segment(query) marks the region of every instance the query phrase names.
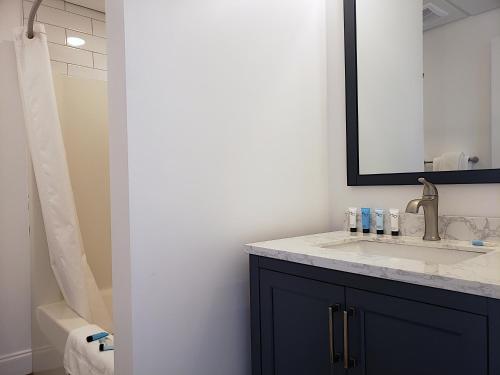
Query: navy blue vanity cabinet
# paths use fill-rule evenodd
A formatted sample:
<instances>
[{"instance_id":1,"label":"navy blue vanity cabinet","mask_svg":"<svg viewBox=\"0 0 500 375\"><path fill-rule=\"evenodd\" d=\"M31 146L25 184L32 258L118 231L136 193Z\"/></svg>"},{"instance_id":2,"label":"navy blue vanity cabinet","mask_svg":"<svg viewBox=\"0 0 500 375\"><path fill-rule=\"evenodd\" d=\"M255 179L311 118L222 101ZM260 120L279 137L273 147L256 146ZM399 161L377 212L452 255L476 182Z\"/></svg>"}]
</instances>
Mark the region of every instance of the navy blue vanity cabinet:
<instances>
[{"instance_id":1,"label":"navy blue vanity cabinet","mask_svg":"<svg viewBox=\"0 0 500 375\"><path fill-rule=\"evenodd\" d=\"M342 370L339 350L342 346L341 333L342 328L340 314L344 307L344 288L334 285L266 270L261 270L260 277L262 375L300 375L304 374L329 375L333 369Z\"/></svg>"},{"instance_id":2,"label":"navy blue vanity cabinet","mask_svg":"<svg viewBox=\"0 0 500 375\"><path fill-rule=\"evenodd\" d=\"M483 297L359 275L250 255L252 342L252 375L467 375L500 375L500 305L498 301Z\"/></svg>"},{"instance_id":3,"label":"navy blue vanity cabinet","mask_svg":"<svg viewBox=\"0 0 500 375\"><path fill-rule=\"evenodd\" d=\"M419 302L354 289L346 288L346 299L349 315L347 320L349 339L349 357L355 358L357 362L349 373L354 374L414 375L471 374L479 375L487 373L487 318L483 316Z\"/></svg>"}]
</instances>

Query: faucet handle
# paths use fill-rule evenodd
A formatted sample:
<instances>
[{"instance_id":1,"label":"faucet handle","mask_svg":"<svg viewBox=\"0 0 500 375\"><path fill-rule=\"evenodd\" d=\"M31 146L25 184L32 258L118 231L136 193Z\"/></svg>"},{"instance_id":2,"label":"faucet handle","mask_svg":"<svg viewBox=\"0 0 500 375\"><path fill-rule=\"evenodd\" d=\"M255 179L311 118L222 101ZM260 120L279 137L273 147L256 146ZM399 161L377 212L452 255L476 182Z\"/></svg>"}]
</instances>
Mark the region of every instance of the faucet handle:
<instances>
[{"instance_id":1,"label":"faucet handle","mask_svg":"<svg viewBox=\"0 0 500 375\"><path fill-rule=\"evenodd\" d=\"M418 179L418 182L422 183L424 185L423 196L438 196L438 191L435 185L425 179L425 178L422 177Z\"/></svg>"}]
</instances>

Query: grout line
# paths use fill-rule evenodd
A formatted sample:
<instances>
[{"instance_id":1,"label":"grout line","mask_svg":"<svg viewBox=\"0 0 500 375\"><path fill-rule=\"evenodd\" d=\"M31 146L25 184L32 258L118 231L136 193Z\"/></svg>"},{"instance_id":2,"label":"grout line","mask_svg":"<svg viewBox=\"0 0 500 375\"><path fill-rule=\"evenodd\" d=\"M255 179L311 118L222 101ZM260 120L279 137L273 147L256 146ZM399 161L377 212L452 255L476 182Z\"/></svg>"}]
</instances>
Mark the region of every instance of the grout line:
<instances>
[{"instance_id":1,"label":"grout line","mask_svg":"<svg viewBox=\"0 0 500 375\"><path fill-rule=\"evenodd\" d=\"M78 13L72 12L69 10L67 10L66 4L69 2L65 1L64 2L64 10L68 12L69 13L80 15L84 17L87 17L99 21L104 22L92 16L88 16L82 15ZM80 5L76 4L72 4L74 5L90 11L100 13L104 15L104 19L106 13L90 8Z\"/></svg>"},{"instance_id":2,"label":"grout line","mask_svg":"<svg viewBox=\"0 0 500 375\"><path fill-rule=\"evenodd\" d=\"M64 64L65 66L65 72L66 70L65 74L69 73L68 72L68 63L56 60L50 59L51 67L52 65L52 63L57 63Z\"/></svg>"},{"instance_id":3,"label":"grout line","mask_svg":"<svg viewBox=\"0 0 500 375\"><path fill-rule=\"evenodd\" d=\"M95 36L92 34L90 34L73 28L69 27L65 27L60 25L56 25L48 22L39 21L37 20L38 24L39 23L50 25L56 27L62 28L70 30L84 34L92 36Z\"/></svg>"},{"instance_id":4,"label":"grout line","mask_svg":"<svg viewBox=\"0 0 500 375\"><path fill-rule=\"evenodd\" d=\"M56 42L48 40L46 41L49 43L56 44L60 46L64 46L69 48L83 51L100 54L100 55L107 56L108 54L106 53L98 52L90 49L79 47L72 46L67 44L67 35L65 32L66 37L65 38L65 43L63 44ZM45 34L47 34L46 32Z\"/></svg>"},{"instance_id":5,"label":"grout line","mask_svg":"<svg viewBox=\"0 0 500 375\"><path fill-rule=\"evenodd\" d=\"M94 35L79 31L74 29L62 27L63 26L55 25L50 23L44 22L36 22L45 25L47 25L59 28L64 30L66 35L66 40L67 38L67 30L71 31L86 35L102 39L107 43L107 38ZM60 43L50 41L48 41L48 42L60 45L63 45ZM25 25L24 21L28 20L27 19L23 19L23 25ZM70 47L73 48L82 49L84 48L74 47ZM105 55L108 53L104 53L96 52ZM91 51L93 50L90 50L85 49L83 50ZM67 44L63 44L65 45L67 46Z\"/></svg>"},{"instance_id":6,"label":"grout line","mask_svg":"<svg viewBox=\"0 0 500 375\"><path fill-rule=\"evenodd\" d=\"M107 81L107 71L100 70L98 69L94 69L78 65L74 64L68 64L68 70L66 75L67 75L71 77L76 77L91 78L91 79ZM100 72L105 74L105 77L98 77L100 78L94 77L88 77L84 75L78 74L71 74L69 73L69 69L70 65L77 67L81 67L81 68L93 71L97 71L95 72L88 72L98 74L96 73Z\"/></svg>"},{"instance_id":7,"label":"grout line","mask_svg":"<svg viewBox=\"0 0 500 375\"><path fill-rule=\"evenodd\" d=\"M106 20L103 21L92 17L86 16L85 16L62 9L43 4L41 5L52 9L54 9L61 10L65 12L83 17L89 19L91 22L91 28L92 32L90 33L89 33L68 27L67 29L68 29L88 35L94 36L98 38L107 39L107 37L104 37L94 34L94 25L92 21L95 21L100 22L106 24ZM38 14L36 14L35 19L37 21L41 23L51 25L56 27L65 28L65 27L46 22L38 21ZM26 21L28 17L24 17L24 0L21 0L20 0L22 5L23 13L23 26L25 23L25 19ZM25 0L26 1L32 2L32 0ZM85 8L88 9L90 8Z\"/></svg>"},{"instance_id":8,"label":"grout line","mask_svg":"<svg viewBox=\"0 0 500 375\"><path fill-rule=\"evenodd\" d=\"M42 6L47 7L52 9L56 9L62 11L72 14L87 18L93 19L100 22L107 22L95 18L91 16L87 16L72 12L68 10L66 10L66 1L64 1L64 7L63 9L52 6L42 3L41 7ZM90 8L82 7L83 8L98 12L99 12L105 15L106 13L101 12ZM33 0L25 0L31 3L33 3Z\"/></svg>"},{"instance_id":9,"label":"grout line","mask_svg":"<svg viewBox=\"0 0 500 375\"><path fill-rule=\"evenodd\" d=\"M49 44L55 44L57 45L66 47L73 50L82 51L92 53L92 51L84 50L83 50L79 48L67 45L64 45L59 43L48 41L46 42Z\"/></svg>"},{"instance_id":10,"label":"grout line","mask_svg":"<svg viewBox=\"0 0 500 375\"><path fill-rule=\"evenodd\" d=\"M64 12L65 8L63 4L63 9L53 6L46 4L42 2L41 6L42 6L54 9L63 10ZM33 3L33 0L24 0L28 2Z\"/></svg>"},{"instance_id":11,"label":"grout line","mask_svg":"<svg viewBox=\"0 0 500 375\"><path fill-rule=\"evenodd\" d=\"M94 60L94 53L95 54L101 55L106 57L106 60L107 58L107 54L103 54L96 52L91 53L93 54L92 58L93 57ZM103 70L105 69L94 68L96 69ZM107 60L106 61L106 67L107 65ZM105 70L106 72L107 70L107 69ZM94 65L95 67L95 64Z\"/></svg>"},{"instance_id":12,"label":"grout line","mask_svg":"<svg viewBox=\"0 0 500 375\"><path fill-rule=\"evenodd\" d=\"M88 35L86 36L91 36L97 38L104 39L102 40L107 40L107 38L98 36L96 35L83 32L73 29L69 28L65 28L71 31L77 32L81 34ZM55 26L54 24L53 26Z\"/></svg>"},{"instance_id":13,"label":"grout line","mask_svg":"<svg viewBox=\"0 0 500 375\"><path fill-rule=\"evenodd\" d=\"M63 28L65 35L65 41L62 45L62 43L52 41L47 39L47 42L50 43L55 44L73 49L85 51L93 53L95 53L105 56L109 55L107 53L107 50L106 53L104 53L85 48L71 46L67 44L67 33L68 29L64 28ZM45 35L47 35L47 32L45 32ZM53 26L55 25L50 25ZM85 34L88 35L90 34ZM106 47L107 49L107 44Z\"/></svg>"},{"instance_id":14,"label":"grout line","mask_svg":"<svg viewBox=\"0 0 500 375\"><path fill-rule=\"evenodd\" d=\"M98 72L102 72L107 73L107 71L105 70L94 68L83 66L75 64L72 64L68 63L68 73L69 71L69 66L73 66L85 69L94 70Z\"/></svg>"},{"instance_id":15,"label":"grout line","mask_svg":"<svg viewBox=\"0 0 500 375\"><path fill-rule=\"evenodd\" d=\"M107 37L103 37L93 34L89 34L89 33L74 29L70 27L65 27L58 25L53 24L51 23L38 21L38 23L46 24L52 26L76 32L90 36L92 36L98 38L107 40ZM27 21L27 18L26 19Z\"/></svg>"},{"instance_id":16,"label":"grout line","mask_svg":"<svg viewBox=\"0 0 500 375\"><path fill-rule=\"evenodd\" d=\"M71 47L67 45L68 44L62 44L57 42L51 41L47 39L47 43L55 44L61 46L70 47L70 48L74 48L75 47Z\"/></svg>"},{"instance_id":17,"label":"grout line","mask_svg":"<svg viewBox=\"0 0 500 375\"><path fill-rule=\"evenodd\" d=\"M107 56L107 53L105 53L97 52L93 50L80 47L76 47L67 45L68 47L84 51L95 53L105 56Z\"/></svg>"},{"instance_id":18,"label":"grout line","mask_svg":"<svg viewBox=\"0 0 500 375\"><path fill-rule=\"evenodd\" d=\"M92 68L92 66L87 66L78 64L70 63L69 61L59 60L55 59L54 57L49 55L49 57L51 61L55 61L69 64L78 65Z\"/></svg>"},{"instance_id":19,"label":"grout line","mask_svg":"<svg viewBox=\"0 0 500 375\"><path fill-rule=\"evenodd\" d=\"M101 69L97 68L90 67L78 64L66 62L64 61L53 59L52 58L49 60L56 62L63 63L67 65L69 68L69 65L77 66L78 67L90 69L97 70L103 72L107 72L108 70Z\"/></svg>"}]
</instances>

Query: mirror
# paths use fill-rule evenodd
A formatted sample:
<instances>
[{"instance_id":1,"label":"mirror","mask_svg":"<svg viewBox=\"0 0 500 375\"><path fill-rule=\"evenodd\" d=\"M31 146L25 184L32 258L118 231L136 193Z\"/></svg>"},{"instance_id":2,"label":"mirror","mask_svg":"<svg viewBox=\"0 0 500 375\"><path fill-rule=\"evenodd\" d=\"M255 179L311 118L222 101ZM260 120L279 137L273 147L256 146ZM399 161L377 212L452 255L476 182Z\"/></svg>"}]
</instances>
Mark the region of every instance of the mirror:
<instances>
[{"instance_id":1,"label":"mirror","mask_svg":"<svg viewBox=\"0 0 500 375\"><path fill-rule=\"evenodd\" d=\"M415 183L418 176L425 176L435 183L500 182L500 130L500 0L345 0L346 85L348 130L348 164L350 185L369 184L404 184Z\"/></svg>"}]
</instances>

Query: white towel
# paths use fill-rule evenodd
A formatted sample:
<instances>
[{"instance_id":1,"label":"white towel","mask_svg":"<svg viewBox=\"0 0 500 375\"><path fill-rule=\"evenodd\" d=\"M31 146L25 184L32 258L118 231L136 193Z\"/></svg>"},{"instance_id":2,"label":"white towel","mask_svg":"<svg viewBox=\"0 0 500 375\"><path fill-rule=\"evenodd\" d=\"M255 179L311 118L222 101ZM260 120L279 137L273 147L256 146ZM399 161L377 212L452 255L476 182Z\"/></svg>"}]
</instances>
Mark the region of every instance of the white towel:
<instances>
[{"instance_id":1,"label":"white towel","mask_svg":"<svg viewBox=\"0 0 500 375\"><path fill-rule=\"evenodd\" d=\"M86 337L104 331L98 325L87 325L71 331L66 342L64 357L64 367L67 373L73 375L114 375L114 351L109 351L99 352L99 341L95 341L90 343L86 342ZM112 342L114 336L110 335L108 339Z\"/></svg>"},{"instance_id":2,"label":"white towel","mask_svg":"<svg viewBox=\"0 0 500 375\"><path fill-rule=\"evenodd\" d=\"M462 152L449 152L442 155L433 159L433 171L445 171L462 170L466 170L470 169L469 156Z\"/></svg>"}]
</instances>

